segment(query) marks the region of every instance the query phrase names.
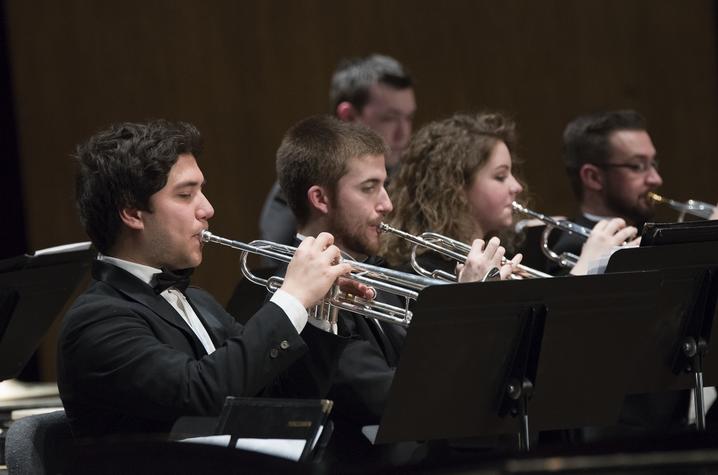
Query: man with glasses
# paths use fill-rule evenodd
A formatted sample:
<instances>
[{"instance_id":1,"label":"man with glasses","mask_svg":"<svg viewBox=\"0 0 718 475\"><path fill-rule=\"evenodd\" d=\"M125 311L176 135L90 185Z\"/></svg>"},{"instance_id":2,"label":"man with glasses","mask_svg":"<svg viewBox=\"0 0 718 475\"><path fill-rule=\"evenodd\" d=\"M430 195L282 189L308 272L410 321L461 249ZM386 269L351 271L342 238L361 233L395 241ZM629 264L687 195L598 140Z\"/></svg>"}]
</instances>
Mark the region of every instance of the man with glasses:
<instances>
[{"instance_id":1,"label":"man with glasses","mask_svg":"<svg viewBox=\"0 0 718 475\"><path fill-rule=\"evenodd\" d=\"M653 203L647 195L662 185L662 179L658 171L655 148L648 132L645 118L634 110L618 110L578 116L568 124L563 135L564 163L574 192L580 203L581 215L571 221L591 229L599 220L618 217L640 229L643 224L653 216ZM553 248L557 253L568 252L579 254L584 240L564 233Z\"/></svg>"}]
</instances>

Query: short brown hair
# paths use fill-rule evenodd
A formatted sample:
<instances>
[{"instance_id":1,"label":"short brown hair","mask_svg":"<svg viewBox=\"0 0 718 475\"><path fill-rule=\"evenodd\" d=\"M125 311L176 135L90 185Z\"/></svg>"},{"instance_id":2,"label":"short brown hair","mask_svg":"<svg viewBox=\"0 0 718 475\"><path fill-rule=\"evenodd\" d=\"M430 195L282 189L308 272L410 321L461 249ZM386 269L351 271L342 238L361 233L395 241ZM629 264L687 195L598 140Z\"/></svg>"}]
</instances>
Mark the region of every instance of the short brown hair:
<instances>
[{"instance_id":1,"label":"short brown hair","mask_svg":"<svg viewBox=\"0 0 718 475\"><path fill-rule=\"evenodd\" d=\"M476 114L457 114L449 118L427 124L414 135L403 158L398 175L388 188L395 210L389 215L388 222L393 226L415 235L428 231L433 231L469 244L473 236L474 227L464 190L471 182L476 171L486 164L497 142L504 142L511 152L515 147L515 123L505 116L495 113L480 113ZM391 265L403 265L409 260L412 245L406 241L390 234L383 241L382 255Z\"/></svg>"},{"instance_id":2,"label":"short brown hair","mask_svg":"<svg viewBox=\"0 0 718 475\"><path fill-rule=\"evenodd\" d=\"M607 162L613 153L610 142L610 137L612 133L623 130L634 130L643 131L647 130L646 120L639 112L632 110L617 110L600 112L579 116L572 120L566 127L563 134L563 155L565 168L575 195L580 199L583 197L583 185L580 175L581 167L585 164L603 165Z\"/></svg>"},{"instance_id":3,"label":"short brown hair","mask_svg":"<svg viewBox=\"0 0 718 475\"><path fill-rule=\"evenodd\" d=\"M337 182L346 172L346 163L352 158L370 155L386 155L387 148L383 141L374 131L360 124L344 122L328 115L320 115L306 118L289 129L285 135L277 152L276 166L279 183L300 226L306 224L310 211L307 199L307 192L311 186L317 185L325 187L332 192Z\"/></svg>"}]
</instances>

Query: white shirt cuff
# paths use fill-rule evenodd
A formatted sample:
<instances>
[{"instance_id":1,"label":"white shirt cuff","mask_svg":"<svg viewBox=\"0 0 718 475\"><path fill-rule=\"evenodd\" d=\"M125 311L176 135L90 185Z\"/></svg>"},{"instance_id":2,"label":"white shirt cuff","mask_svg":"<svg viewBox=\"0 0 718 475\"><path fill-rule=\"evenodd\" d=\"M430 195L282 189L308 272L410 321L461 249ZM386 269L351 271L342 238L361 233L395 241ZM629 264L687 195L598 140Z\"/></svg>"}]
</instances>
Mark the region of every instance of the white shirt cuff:
<instances>
[{"instance_id":1,"label":"white shirt cuff","mask_svg":"<svg viewBox=\"0 0 718 475\"><path fill-rule=\"evenodd\" d=\"M288 317L298 333L301 333L307 322L308 316L307 310L302 305L297 298L283 290L279 289L273 294L270 300L282 309Z\"/></svg>"},{"instance_id":2,"label":"white shirt cuff","mask_svg":"<svg viewBox=\"0 0 718 475\"><path fill-rule=\"evenodd\" d=\"M320 320L313 318L309 318L308 320L311 325L323 331L331 333L337 336L338 332L338 328L336 323L332 323L326 320Z\"/></svg>"}]
</instances>

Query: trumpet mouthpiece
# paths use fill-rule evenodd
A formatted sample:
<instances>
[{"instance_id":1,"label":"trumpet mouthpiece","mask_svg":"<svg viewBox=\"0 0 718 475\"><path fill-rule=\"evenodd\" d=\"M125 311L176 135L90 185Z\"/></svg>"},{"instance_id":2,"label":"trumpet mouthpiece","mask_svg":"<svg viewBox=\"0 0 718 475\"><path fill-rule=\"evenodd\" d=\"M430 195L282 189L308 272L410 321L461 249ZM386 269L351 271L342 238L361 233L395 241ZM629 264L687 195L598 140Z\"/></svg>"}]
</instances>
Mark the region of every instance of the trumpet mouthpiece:
<instances>
[{"instance_id":1,"label":"trumpet mouthpiece","mask_svg":"<svg viewBox=\"0 0 718 475\"><path fill-rule=\"evenodd\" d=\"M200 236L200 240L205 243L210 242L210 241L212 237L212 233L210 232L206 229L205 229L201 231Z\"/></svg>"},{"instance_id":2,"label":"trumpet mouthpiece","mask_svg":"<svg viewBox=\"0 0 718 475\"><path fill-rule=\"evenodd\" d=\"M657 194L653 192L648 192L647 195L648 198L657 202L664 202L665 200L662 196Z\"/></svg>"},{"instance_id":3,"label":"trumpet mouthpiece","mask_svg":"<svg viewBox=\"0 0 718 475\"><path fill-rule=\"evenodd\" d=\"M519 203L515 201L514 200L511 204L513 210L520 212L524 212L527 208Z\"/></svg>"},{"instance_id":4,"label":"trumpet mouthpiece","mask_svg":"<svg viewBox=\"0 0 718 475\"><path fill-rule=\"evenodd\" d=\"M391 227L385 223L384 222L380 222L378 226L378 229L383 232L389 232L391 229Z\"/></svg>"}]
</instances>

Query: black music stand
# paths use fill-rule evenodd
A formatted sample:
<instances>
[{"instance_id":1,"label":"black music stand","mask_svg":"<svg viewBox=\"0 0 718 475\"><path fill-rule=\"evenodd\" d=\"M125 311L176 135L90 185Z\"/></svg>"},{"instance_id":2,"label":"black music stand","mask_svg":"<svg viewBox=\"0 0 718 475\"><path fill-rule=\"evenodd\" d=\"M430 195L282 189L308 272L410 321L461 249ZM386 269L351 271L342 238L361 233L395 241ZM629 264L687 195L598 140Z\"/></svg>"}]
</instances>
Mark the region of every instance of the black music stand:
<instances>
[{"instance_id":1,"label":"black music stand","mask_svg":"<svg viewBox=\"0 0 718 475\"><path fill-rule=\"evenodd\" d=\"M708 381L709 385L718 385L718 354L708 352L718 295L718 221L698 221L689 223L647 224L640 248L621 249L612 255L606 268L606 273L645 270L660 270L659 311L656 318L646 330L651 336L643 341L643 357L636 370L643 376L630 387L630 394L648 393L668 389L674 390L693 388L695 397L696 411L696 425L699 430L705 430L705 410L703 402L703 381ZM654 245L645 246L646 242Z\"/></svg>"},{"instance_id":2,"label":"black music stand","mask_svg":"<svg viewBox=\"0 0 718 475\"><path fill-rule=\"evenodd\" d=\"M670 244L681 244L699 242L713 242L718 241L718 220L701 220L697 221L669 223L646 223L642 229L641 238L641 247Z\"/></svg>"},{"instance_id":3,"label":"black music stand","mask_svg":"<svg viewBox=\"0 0 718 475\"><path fill-rule=\"evenodd\" d=\"M0 261L0 381L15 377L20 373L32 354L36 350L45 334L89 268L96 251L90 249L89 243L79 243L75 245L61 246L37 252L33 255L23 255Z\"/></svg>"},{"instance_id":4,"label":"black music stand","mask_svg":"<svg viewBox=\"0 0 718 475\"><path fill-rule=\"evenodd\" d=\"M643 328L655 313L658 272L641 272L607 275L478 283L431 287L421 292L381 423L373 439L375 443L472 437L519 432L523 448L528 449L528 419L532 430L550 430L616 423L638 352L635 343L643 337ZM517 420L512 413L524 416Z\"/></svg>"}]
</instances>

